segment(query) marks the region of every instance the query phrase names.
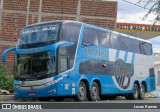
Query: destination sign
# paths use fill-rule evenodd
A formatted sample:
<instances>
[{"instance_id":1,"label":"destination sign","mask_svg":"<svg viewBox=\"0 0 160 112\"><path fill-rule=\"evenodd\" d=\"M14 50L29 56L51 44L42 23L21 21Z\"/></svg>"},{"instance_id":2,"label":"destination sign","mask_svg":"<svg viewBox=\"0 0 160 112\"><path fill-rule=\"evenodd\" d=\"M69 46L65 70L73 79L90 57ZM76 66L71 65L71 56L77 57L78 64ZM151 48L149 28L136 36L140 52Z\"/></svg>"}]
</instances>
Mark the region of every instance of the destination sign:
<instances>
[{"instance_id":1,"label":"destination sign","mask_svg":"<svg viewBox=\"0 0 160 112\"><path fill-rule=\"evenodd\" d=\"M22 34L27 34L34 33L37 32L35 33L39 32L52 30L56 30L57 26L56 28L56 25L46 25L48 26L38 27L28 28L23 31Z\"/></svg>"}]
</instances>

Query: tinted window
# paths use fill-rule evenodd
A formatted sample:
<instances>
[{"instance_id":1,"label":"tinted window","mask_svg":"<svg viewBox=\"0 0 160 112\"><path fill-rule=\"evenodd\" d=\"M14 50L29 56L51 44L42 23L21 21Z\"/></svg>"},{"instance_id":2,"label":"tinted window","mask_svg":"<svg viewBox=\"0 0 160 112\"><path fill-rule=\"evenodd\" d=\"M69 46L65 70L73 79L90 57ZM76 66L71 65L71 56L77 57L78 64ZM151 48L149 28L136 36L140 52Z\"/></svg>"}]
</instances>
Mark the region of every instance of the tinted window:
<instances>
[{"instance_id":1,"label":"tinted window","mask_svg":"<svg viewBox=\"0 0 160 112\"><path fill-rule=\"evenodd\" d=\"M72 68L74 63L76 50L79 36L80 30L81 28L81 24L77 23L66 22L68 23L63 23L62 30L61 38L60 41L64 41L75 42L75 44L71 46L59 47L58 50L58 55L59 69L60 67L59 71L60 73Z\"/></svg>"},{"instance_id":2,"label":"tinted window","mask_svg":"<svg viewBox=\"0 0 160 112\"><path fill-rule=\"evenodd\" d=\"M121 34L113 33L111 35L111 48L125 51L132 52L145 55L152 55L152 45L148 43L132 38L128 37L130 36L126 37L128 36L126 35Z\"/></svg>"},{"instance_id":3,"label":"tinted window","mask_svg":"<svg viewBox=\"0 0 160 112\"><path fill-rule=\"evenodd\" d=\"M85 28L83 40L83 46L92 45L97 46L101 46L109 48L121 50L125 51L132 52L140 54L148 55L152 55L152 45L148 43L132 38L131 38L128 36L124 34L120 34L115 32L112 32L112 33L99 30L90 28Z\"/></svg>"},{"instance_id":4,"label":"tinted window","mask_svg":"<svg viewBox=\"0 0 160 112\"><path fill-rule=\"evenodd\" d=\"M20 34L19 39L18 37L17 48L29 48L42 46L50 44L52 44L57 41L59 36L60 26L61 26L60 23L56 22L54 23L42 24L30 26L31 27L25 27Z\"/></svg>"},{"instance_id":5,"label":"tinted window","mask_svg":"<svg viewBox=\"0 0 160 112\"><path fill-rule=\"evenodd\" d=\"M152 45L148 43L144 42L141 42L140 46L140 50L142 54L149 55L153 54L152 53Z\"/></svg>"},{"instance_id":6,"label":"tinted window","mask_svg":"<svg viewBox=\"0 0 160 112\"><path fill-rule=\"evenodd\" d=\"M140 45L140 41L135 39L134 38L133 45L133 52L136 53L141 54Z\"/></svg>"},{"instance_id":7,"label":"tinted window","mask_svg":"<svg viewBox=\"0 0 160 112\"><path fill-rule=\"evenodd\" d=\"M15 74L14 78L18 80L23 80L21 81L30 80L35 80L47 78L52 76L55 75L56 69L56 62L55 58L51 56L51 52L49 51L45 52L39 53L34 54L20 55L19 54L15 56Z\"/></svg>"},{"instance_id":8,"label":"tinted window","mask_svg":"<svg viewBox=\"0 0 160 112\"><path fill-rule=\"evenodd\" d=\"M67 70L68 68L68 59L66 58L63 59L62 57L60 60L60 72L63 72Z\"/></svg>"},{"instance_id":9,"label":"tinted window","mask_svg":"<svg viewBox=\"0 0 160 112\"><path fill-rule=\"evenodd\" d=\"M78 42L78 39L80 31L81 25L80 24L70 23L64 23L62 27L62 34L61 41L69 41Z\"/></svg>"},{"instance_id":10,"label":"tinted window","mask_svg":"<svg viewBox=\"0 0 160 112\"><path fill-rule=\"evenodd\" d=\"M122 48L121 46L121 50L128 51L129 52L133 52L133 40L123 35L119 35L118 37L120 41L119 40L119 44L121 44Z\"/></svg>"},{"instance_id":11,"label":"tinted window","mask_svg":"<svg viewBox=\"0 0 160 112\"><path fill-rule=\"evenodd\" d=\"M119 39L121 38L117 36L119 35L115 33L112 33L111 36L111 48L121 50L123 49L124 51L124 47L122 43L123 43L123 41Z\"/></svg>"},{"instance_id":12,"label":"tinted window","mask_svg":"<svg viewBox=\"0 0 160 112\"><path fill-rule=\"evenodd\" d=\"M97 46L98 44L98 40L97 36L96 31L95 29L87 28L85 28L83 41L83 45L93 45Z\"/></svg>"},{"instance_id":13,"label":"tinted window","mask_svg":"<svg viewBox=\"0 0 160 112\"><path fill-rule=\"evenodd\" d=\"M108 48L112 47L111 46L110 40L111 42L110 37L110 33L108 32L97 30L98 44L100 46L106 47Z\"/></svg>"}]
</instances>

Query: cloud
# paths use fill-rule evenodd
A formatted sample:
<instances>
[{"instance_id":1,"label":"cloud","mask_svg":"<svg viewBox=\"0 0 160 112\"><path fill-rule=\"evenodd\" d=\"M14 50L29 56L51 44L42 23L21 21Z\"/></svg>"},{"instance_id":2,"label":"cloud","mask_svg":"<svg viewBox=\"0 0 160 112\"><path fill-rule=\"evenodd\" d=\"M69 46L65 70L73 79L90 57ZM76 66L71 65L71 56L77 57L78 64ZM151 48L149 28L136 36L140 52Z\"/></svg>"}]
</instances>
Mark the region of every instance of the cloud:
<instances>
[{"instance_id":1,"label":"cloud","mask_svg":"<svg viewBox=\"0 0 160 112\"><path fill-rule=\"evenodd\" d=\"M118 0L118 12L125 13L130 13L131 14L136 13L140 11L142 12L146 12L144 9L129 3L124 1L125 0ZM137 3L138 0L128 0L129 2L133 3ZM127 1L127 0L126 0L126 1Z\"/></svg>"},{"instance_id":2,"label":"cloud","mask_svg":"<svg viewBox=\"0 0 160 112\"><path fill-rule=\"evenodd\" d=\"M152 14L145 20L143 21L142 19L148 11L148 10L145 9L129 3L128 3L124 1L128 1L132 3L136 3L139 1L137 0L118 0L118 6L117 21L120 22L126 22L130 23L129 22L133 23L148 24L153 24L153 21L155 16ZM137 5L144 6L144 4L142 3ZM148 8L150 7L149 5Z\"/></svg>"},{"instance_id":3,"label":"cloud","mask_svg":"<svg viewBox=\"0 0 160 112\"><path fill-rule=\"evenodd\" d=\"M146 24L153 24L154 20L153 22L155 16L154 15L150 15L150 17L145 20L142 20L143 18L146 13L139 12L130 14L128 13L123 13L123 14L119 12L118 13L118 17L117 21L120 22L129 22L133 23Z\"/></svg>"},{"instance_id":4,"label":"cloud","mask_svg":"<svg viewBox=\"0 0 160 112\"><path fill-rule=\"evenodd\" d=\"M160 46L160 36L155 37L148 40L154 45L156 45Z\"/></svg>"},{"instance_id":5,"label":"cloud","mask_svg":"<svg viewBox=\"0 0 160 112\"><path fill-rule=\"evenodd\" d=\"M153 24L153 20L154 22L155 15L151 14L148 18L143 21L142 22L142 18L144 17L144 15L149 11L144 9L145 8L141 8L132 4L125 2L125 0L121 0L118 0L118 5L117 20L119 22L133 23L146 24ZM157 37L149 39L150 42L152 43L154 52L159 53L160 53L160 36ZM137 3L138 0L126 0L127 1L134 3ZM144 4L142 3L137 5L144 6ZM148 9L151 5L147 7Z\"/></svg>"},{"instance_id":6,"label":"cloud","mask_svg":"<svg viewBox=\"0 0 160 112\"><path fill-rule=\"evenodd\" d=\"M152 43L153 47L153 51L156 53L160 53L160 36L155 37L148 40L149 41Z\"/></svg>"},{"instance_id":7,"label":"cloud","mask_svg":"<svg viewBox=\"0 0 160 112\"><path fill-rule=\"evenodd\" d=\"M153 45L153 52L156 53L160 53L160 45Z\"/></svg>"}]
</instances>

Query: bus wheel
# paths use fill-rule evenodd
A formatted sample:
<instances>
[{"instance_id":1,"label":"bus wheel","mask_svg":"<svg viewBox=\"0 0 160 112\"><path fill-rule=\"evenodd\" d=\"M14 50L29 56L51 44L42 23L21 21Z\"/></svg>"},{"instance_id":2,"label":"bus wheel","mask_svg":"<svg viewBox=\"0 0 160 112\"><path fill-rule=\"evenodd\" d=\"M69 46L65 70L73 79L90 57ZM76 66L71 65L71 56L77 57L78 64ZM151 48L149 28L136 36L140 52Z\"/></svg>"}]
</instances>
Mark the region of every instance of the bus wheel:
<instances>
[{"instance_id":1,"label":"bus wheel","mask_svg":"<svg viewBox=\"0 0 160 112\"><path fill-rule=\"evenodd\" d=\"M52 99L55 101L59 101L57 102L62 101L64 100L64 97L56 97Z\"/></svg>"},{"instance_id":2,"label":"bus wheel","mask_svg":"<svg viewBox=\"0 0 160 112\"><path fill-rule=\"evenodd\" d=\"M142 99L140 100L144 99L145 95L145 88L143 84L142 83L139 94L139 99Z\"/></svg>"},{"instance_id":3,"label":"bus wheel","mask_svg":"<svg viewBox=\"0 0 160 112\"><path fill-rule=\"evenodd\" d=\"M100 100L99 93L99 87L97 83L95 82L93 82L92 86L89 97L89 100L94 101Z\"/></svg>"},{"instance_id":4,"label":"bus wheel","mask_svg":"<svg viewBox=\"0 0 160 112\"><path fill-rule=\"evenodd\" d=\"M133 93L129 94L128 95L128 99L126 96L126 99L134 100L138 100L139 94L139 88L137 84L134 84L134 89Z\"/></svg>"},{"instance_id":5,"label":"bus wheel","mask_svg":"<svg viewBox=\"0 0 160 112\"><path fill-rule=\"evenodd\" d=\"M128 94L126 94L125 97L127 100L130 100L130 98Z\"/></svg>"},{"instance_id":6,"label":"bus wheel","mask_svg":"<svg viewBox=\"0 0 160 112\"><path fill-rule=\"evenodd\" d=\"M79 101L84 101L88 98L86 98L87 92L86 86L84 82L82 80L79 84L78 92L77 99Z\"/></svg>"},{"instance_id":7,"label":"bus wheel","mask_svg":"<svg viewBox=\"0 0 160 112\"><path fill-rule=\"evenodd\" d=\"M38 97L39 101L50 101L51 99L51 97L39 97L39 99Z\"/></svg>"}]
</instances>

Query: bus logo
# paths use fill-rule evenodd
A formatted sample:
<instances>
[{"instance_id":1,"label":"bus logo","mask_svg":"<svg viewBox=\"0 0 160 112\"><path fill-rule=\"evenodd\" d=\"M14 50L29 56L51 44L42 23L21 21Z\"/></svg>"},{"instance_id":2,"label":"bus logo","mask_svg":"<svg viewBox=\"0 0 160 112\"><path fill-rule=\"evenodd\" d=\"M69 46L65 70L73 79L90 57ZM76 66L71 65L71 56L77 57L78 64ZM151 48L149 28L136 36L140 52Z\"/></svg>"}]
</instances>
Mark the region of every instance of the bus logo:
<instances>
[{"instance_id":1,"label":"bus logo","mask_svg":"<svg viewBox=\"0 0 160 112\"><path fill-rule=\"evenodd\" d=\"M115 80L118 85L121 89L127 89L129 87L130 83L130 78L133 76L134 72L134 66L132 64L126 63L121 59L117 59L114 65L113 64L113 69Z\"/></svg>"}]
</instances>

